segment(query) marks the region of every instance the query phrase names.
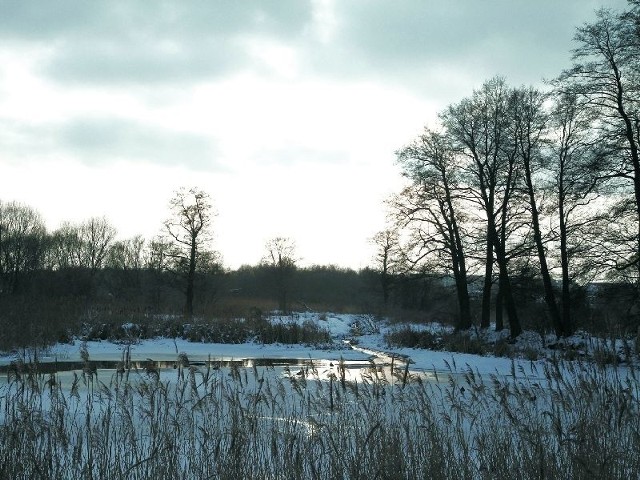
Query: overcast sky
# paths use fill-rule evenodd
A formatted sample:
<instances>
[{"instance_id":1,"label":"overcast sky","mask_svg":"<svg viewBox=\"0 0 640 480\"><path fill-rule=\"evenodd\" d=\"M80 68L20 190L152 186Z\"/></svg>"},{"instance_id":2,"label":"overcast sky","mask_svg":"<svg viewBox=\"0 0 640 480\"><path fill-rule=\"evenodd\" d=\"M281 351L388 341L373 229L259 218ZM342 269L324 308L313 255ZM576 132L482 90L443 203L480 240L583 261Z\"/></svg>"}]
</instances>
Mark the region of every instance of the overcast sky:
<instances>
[{"instance_id":1,"label":"overcast sky","mask_svg":"<svg viewBox=\"0 0 640 480\"><path fill-rule=\"evenodd\" d=\"M367 241L386 224L383 201L402 185L393 153L411 140L448 104L459 101L491 76L503 74L512 85L539 84L569 66L574 28L594 18L594 10L602 6L624 7L624 0L348 0L102 1L0 0L0 200L19 200L39 210L52 230L65 220L74 222L105 214L124 239L140 233L149 239L160 232L174 190L195 185L210 194L218 212L214 226L215 244L228 267L257 263L263 255L265 241L276 236L292 237L303 264L335 264L359 269L369 264L374 251Z\"/></svg>"}]
</instances>

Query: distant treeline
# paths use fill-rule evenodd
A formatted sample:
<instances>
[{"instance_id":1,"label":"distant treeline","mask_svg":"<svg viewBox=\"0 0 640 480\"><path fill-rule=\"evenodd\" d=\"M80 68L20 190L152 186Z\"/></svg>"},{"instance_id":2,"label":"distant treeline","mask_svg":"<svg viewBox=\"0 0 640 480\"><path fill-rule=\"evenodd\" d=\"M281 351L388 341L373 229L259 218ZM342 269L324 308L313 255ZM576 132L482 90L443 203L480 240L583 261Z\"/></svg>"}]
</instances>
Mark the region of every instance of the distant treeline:
<instances>
[{"instance_id":1,"label":"distant treeline","mask_svg":"<svg viewBox=\"0 0 640 480\"><path fill-rule=\"evenodd\" d=\"M185 322L208 324L246 318L254 321L279 308L283 287L287 295L287 310L292 311L314 310L389 315L398 320L457 322L456 291L452 278L422 273L386 273L370 268L358 271L334 266L288 267L287 282L283 283L281 268L276 264L265 262L230 270L215 262L201 263L194 280L194 317L186 317L184 309L185 286L183 273L161 258L157 240L146 241L140 237L122 241L113 240L113 235L101 236L100 232L115 232L105 219L92 219L77 226L65 224L61 230L48 234L35 210L21 203L0 204L0 332L0 350L65 341L82 332L111 331L127 324L145 325L145 331L167 331L181 327ZM609 331L617 327L633 332L636 315L630 310L635 292L622 284L574 289L574 307L579 314L578 327ZM523 326L544 332L551 329L542 301L543 289L540 280L533 275L514 276L514 294L523 313ZM472 311L479 312L482 278L469 277ZM478 324L478 312L473 321Z\"/></svg>"}]
</instances>

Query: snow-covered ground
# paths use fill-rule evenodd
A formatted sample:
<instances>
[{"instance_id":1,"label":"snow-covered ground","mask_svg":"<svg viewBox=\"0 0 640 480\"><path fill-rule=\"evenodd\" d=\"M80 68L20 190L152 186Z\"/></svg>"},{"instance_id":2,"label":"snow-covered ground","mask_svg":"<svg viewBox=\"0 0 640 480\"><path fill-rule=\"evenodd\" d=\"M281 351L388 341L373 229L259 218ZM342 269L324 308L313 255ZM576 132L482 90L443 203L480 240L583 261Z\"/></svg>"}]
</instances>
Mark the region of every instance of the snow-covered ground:
<instances>
[{"instance_id":1,"label":"snow-covered ground","mask_svg":"<svg viewBox=\"0 0 640 480\"><path fill-rule=\"evenodd\" d=\"M271 316L271 322L312 322L331 333L332 343L322 347L299 345L247 343L239 344L194 343L181 339L159 338L139 341L130 345L131 360L143 361L148 359L170 361L176 359L178 354L184 352L191 361L217 360L276 359L325 360L329 362L348 361L366 361L374 357L385 358L396 357L399 363L404 359L409 359L411 371L433 371L440 372L472 370L481 374L507 375L515 370L531 370L532 362L524 358L509 358L413 348L390 348L383 337L392 330L406 326L393 325L368 315L305 312L286 316ZM38 352L38 361L81 361L80 348L83 343L81 339L76 339L73 343L56 345L45 351ZM127 345L104 341L87 341L86 346L92 361L118 361ZM552 339L542 339L538 333L526 332L520 336L517 347L535 350L537 359L534 366L540 367L552 352L548 347ZM578 334L566 342L586 351L603 344L584 334ZM423 325L410 325L411 329L425 329L436 335L451 332L451 327L435 324ZM492 342L505 338L507 332L499 333L488 331L483 333L472 333L472 335L482 335L483 341ZM18 358L18 353L0 356L0 365L5 365Z\"/></svg>"}]
</instances>

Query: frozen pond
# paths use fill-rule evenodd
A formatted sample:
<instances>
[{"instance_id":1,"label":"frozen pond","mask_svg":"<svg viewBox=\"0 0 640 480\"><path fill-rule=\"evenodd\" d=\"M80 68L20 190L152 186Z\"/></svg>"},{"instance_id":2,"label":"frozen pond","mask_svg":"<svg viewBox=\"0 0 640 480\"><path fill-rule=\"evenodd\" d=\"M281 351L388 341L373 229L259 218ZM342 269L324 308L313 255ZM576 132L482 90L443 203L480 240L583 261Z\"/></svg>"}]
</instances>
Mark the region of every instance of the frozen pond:
<instances>
[{"instance_id":1,"label":"frozen pond","mask_svg":"<svg viewBox=\"0 0 640 480\"><path fill-rule=\"evenodd\" d=\"M410 369L410 365L401 359L386 357L373 357L354 359L268 358L263 357L238 359L220 358L208 358L204 360L191 360L185 353L177 358L160 360L148 358L143 360L89 360L43 361L33 365L14 362L0 366L0 378L5 384L17 375L23 376L33 373L39 376L55 375L56 380L63 390L67 390L77 379L91 376L105 384L111 384L116 377L126 375L128 381L144 381L155 375L164 382L175 382L181 372L188 371L197 376L209 375L219 371L227 375L232 371L252 371L254 376L259 372L269 372L269 375L296 380L314 379L324 381L330 380L354 382L366 382L383 381L392 385L412 381L419 377L423 380L430 381L446 382L450 375Z\"/></svg>"}]
</instances>

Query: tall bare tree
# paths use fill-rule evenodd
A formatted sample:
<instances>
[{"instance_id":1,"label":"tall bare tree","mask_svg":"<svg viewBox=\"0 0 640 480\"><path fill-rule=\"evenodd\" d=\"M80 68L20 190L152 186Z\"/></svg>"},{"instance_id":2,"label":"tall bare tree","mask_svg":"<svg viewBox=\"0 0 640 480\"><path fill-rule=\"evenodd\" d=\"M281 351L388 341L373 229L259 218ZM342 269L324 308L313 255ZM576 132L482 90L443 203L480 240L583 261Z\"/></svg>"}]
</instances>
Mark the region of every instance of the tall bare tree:
<instances>
[{"instance_id":1,"label":"tall bare tree","mask_svg":"<svg viewBox=\"0 0 640 480\"><path fill-rule=\"evenodd\" d=\"M541 190L535 181L535 177L542 169L544 162L544 146L548 130L548 114L544 107L545 95L533 88L514 89L514 123L517 148L523 174L522 179L527 200L533 233L533 237L537 253L544 290L544 298L556 335L562 337L572 334L570 327L564 323L559 310L547 258L547 252L540 219Z\"/></svg>"},{"instance_id":2,"label":"tall bare tree","mask_svg":"<svg viewBox=\"0 0 640 480\"><path fill-rule=\"evenodd\" d=\"M553 223L557 232L554 236L557 243L561 275L561 309L564 328L570 333L574 328L572 312L571 286L577 276L586 278L587 269L592 270L593 262L585 261L592 256L593 245L599 242L594 236L600 215L594 205L599 196L598 190L603 160L608 156L608 152L603 152L593 125L596 119L593 111L585 106L574 92L555 92L549 115L548 156L547 170L551 184L549 188L555 207ZM588 276L597 276L601 272L595 272ZM584 266L575 265L581 262Z\"/></svg>"},{"instance_id":3,"label":"tall bare tree","mask_svg":"<svg viewBox=\"0 0 640 480\"><path fill-rule=\"evenodd\" d=\"M473 92L472 96L448 107L441 116L442 121L459 152L469 158L468 181L474 202L484 214L486 223L485 273L481 317L481 325L484 329L489 326L494 253L499 273L499 291L506 304L510 333L514 337L522 333L513 295L509 270L506 241L508 230L508 222L512 218L509 210L517 176L516 153L516 146L513 138L511 109L512 93L503 78L497 77L484 83L480 89ZM496 310L497 314L503 312L499 301ZM502 325L496 318L496 328L500 329Z\"/></svg>"},{"instance_id":4,"label":"tall bare tree","mask_svg":"<svg viewBox=\"0 0 640 480\"><path fill-rule=\"evenodd\" d=\"M173 269L186 278L186 287L185 316L190 319L193 315L194 287L198 260L210 250L209 245L211 241L211 228L214 212L209 195L202 190L195 188L186 189L182 188L175 193L169 204L172 216L164 222L165 231L173 243L173 247L169 253L173 261Z\"/></svg>"},{"instance_id":5,"label":"tall bare tree","mask_svg":"<svg viewBox=\"0 0 640 480\"><path fill-rule=\"evenodd\" d=\"M556 82L559 90L577 95L598 119L597 125L601 142L616 153L610 156L610 171L606 178L623 180L629 183L631 202L621 203L633 206L635 228L633 233L631 253L623 259L617 260L615 268L622 270L633 270L640 289L640 53L639 4L634 1L630 10L621 14L607 9L598 10L596 21L579 27L575 36L577 47L573 53L573 66L562 74Z\"/></svg>"},{"instance_id":6,"label":"tall bare tree","mask_svg":"<svg viewBox=\"0 0 640 480\"><path fill-rule=\"evenodd\" d=\"M446 135L426 129L418 139L408 146L397 152L398 160L403 170L403 175L411 181L411 185L403 190L395 204L396 216L401 225L410 229L415 256L409 260L414 266L425 259L429 259L434 267L452 273L456 288L458 303L457 329L467 329L471 327L471 316L468 287L466 258L462 235L461 220L463 219L460 195L461 189L459 174L460 164Z\"/></svg>"}]
</instances>

